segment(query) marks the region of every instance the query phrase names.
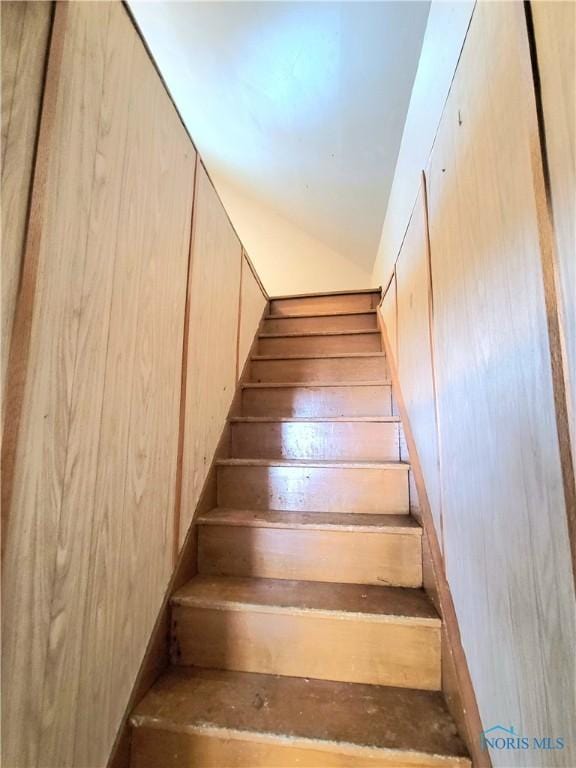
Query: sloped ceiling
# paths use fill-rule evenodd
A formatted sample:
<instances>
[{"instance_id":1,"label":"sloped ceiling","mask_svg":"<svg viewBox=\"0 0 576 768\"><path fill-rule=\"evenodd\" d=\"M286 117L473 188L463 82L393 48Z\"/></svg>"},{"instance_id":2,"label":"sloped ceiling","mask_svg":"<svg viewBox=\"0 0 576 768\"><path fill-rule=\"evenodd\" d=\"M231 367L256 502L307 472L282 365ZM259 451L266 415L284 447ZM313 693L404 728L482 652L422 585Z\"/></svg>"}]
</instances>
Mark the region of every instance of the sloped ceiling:
<instances>
[{"instance_id":1,"label":"sloped ceiling","mask_svg":"<svg viewBox=\"0 0 576 768\"><path fill-rule=\"evenodd\" d=\"M429 2L141 2L130 0L129 4L187 126L217 183L219 178L226 181L368 271L371 267L377 250L429 8Z\"/></svg>"}]
</instances>

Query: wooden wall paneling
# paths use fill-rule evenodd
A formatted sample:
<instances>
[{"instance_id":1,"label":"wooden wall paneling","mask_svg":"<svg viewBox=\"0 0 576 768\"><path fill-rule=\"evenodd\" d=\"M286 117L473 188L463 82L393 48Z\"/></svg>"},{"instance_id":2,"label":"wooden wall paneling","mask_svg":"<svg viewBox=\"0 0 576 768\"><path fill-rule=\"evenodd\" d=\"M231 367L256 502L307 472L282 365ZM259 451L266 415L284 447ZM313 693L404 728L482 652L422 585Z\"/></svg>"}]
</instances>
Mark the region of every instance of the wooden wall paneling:
<instances>
[{"instance_id":1,"label":"wooden wall paneling","mask_svg":"<svg viewBox=\"0 0 576 768\"><path fill-rule=\"evenodd\" d=\"M179 539L183 541L190 523L235 392L236 381L237 330L242 246L202 165L197 170L189 294L190 313L189 318L188 361L181 512Z\"/></svg>"},{"instance_id":2,"label":"wooden wall paneling","mask_svg":"<svg viewBox=\"0 0 576 768\"><path fill-rule=\"evenodd\" d=\"M241 305L239 331L238 370L241 372L260 322L267 300L249 265L245 255L243 255L241 291Z\"/></svg>"},{"instance_id":3,"label":"wooden wall paneling","mask_svg":"<svg viewBox=\"0 0 576 768\"><path fill-rule=\"evenodd\" d=\"M186 537L176 556L174 569L157 616L141 666L129 700L120 723L115 742L108 764L108 768L130 768L130 727L128 719L134 707L141 699L168 664L168 651L169 601L174 592L188 582L197 572L197 525L190 525ZM226 422L222 431L195 510L195 517L202 517L217 506L217 487L216 483L217 461L229 457L230 439L230 424ZM238 386L228 415L238 414L241 409L241 398L242 390ZM241 383L248 378L249 364L248 359L241 374ZM256 337L247 358L255 351L257 344Z\"/></svg>"},{"instance_id":4,"label":"wooden wall paneling","mask_svg":"<svg viewBox=\"0 0 576 768\"><path fill-rule=\"evenodd\" d=\"M122 448L127 454L123 493L125 514L117 534L123 556L113 576L114 609L111 630L114 634L113 656L130 659L119 674L110 658L107 706L109 710L107 740L109 751L130 694L172 570L173 558L175 489L178 446L182 346L195 159L195 152L143 47L136 41L132 77L142 84L130 107L132 167L126 175L126 219L133 225L126 227L126 241L118 247L128 255L117 271L116 339L110 339L111 345L124 346L125 298L130 293L129 281L137 281L134 309L128 311L135 338L128 359L115 369L110 382L110 417L118 419L116 394L130 380L132 385L124 395L126 411ZM93 742L86 726L84 746L88 750ZM88 675L84 689L88 696L93 693ZM77 753L79 760L89 761L89 752ZM104 471L102 493L107 494ZM113 695L118 687L124 696Z\"/></svg>"},{"instance_id":5,"label":"wooden wall paneling","mask_svg":"<svg viewBox=\"0 0 576 768\"><path fill-rule=\"evenodd\" d=\"M53 7L51 2L2 2L0 7L1 21L1 105L2 109L1 128L2 152L1 187L2 201L1 220L2 230L0 377L2 384L2 423L4 416L4 390L10 343L24 249L35 152Z\"/></svg>"},{"instance_id":6,"label":"wooden wall paneling","mask_svg":"<svg viewBox=\"0 0 576 768\"><path fill-rule=\"evenodd\" d=\"M576 409L576 225L574 217L576 210L576 117L574 113L576 105L576 47L575 36L576 10L569 4L564 8L553 3L550 8L537 9L525 4L529 40L522 39L530 53L526 55L534 73L534 88L526 72L527 99L534 103L533 119L530 125L532 169L542 256L541 262L544 282L558 433L563 476L567 519L571 548L574 583L576 589Z\"/></svg>"},{"instance_id":7,"label":"wooden wall paneling","mask_svg":"<svg viewBox=\"0 0 576 768\"><path fill-rule=\"evenodd\" d=\"M462 644L450 588L445 575L444 561L431 510L419 456L419 448L416 444L410 420L403 396L403 383L399 378L390 343L379 313L379 318L384 348L389 359L392 384L396 397L398 411L402 419L406 445L403 449L410 456L411 468L410 473L418 499L418 515L412 507L412 484L410 490L411 514L417 517L423 527L422 546L422 577L423 587L443 620L442 688L451 712L473 760L475 768L492 768L489 752L480 749L478 735L482 730L482 724L466 658Z\"/></svg>"},{"instance_id":8,"label":"wooden wall paneling","mask_svg":"<svg viewBox=\"0 0 576 768\"><path fill-rule=\"evenodd\" d=\"M165 589L172 562L171 533L178 425L179 383L194 160L194 151L121 4L58 4L55 23L63 46L56 99L44 107L55 114L48 146L38 148L49 155L37 269L41 277L35 295L4 572L4 610L11 629L5 636L5 733L4 756L7 764L49 766L105 763Z\"/></svg>"},{"instance_id":9,"label":"wooden wall paneling","mask_svg":"<svg viewBox=\"0 0 576 768\"><path fill-rule=\"evenodd\" d=\"M432 281L434 288L434 347L440 424L444 534L447 573L484 725L515 722L527 736L547 733L565 736L567 749L547 756L548 766L576 763L574 722L576 673L574 653L576 621L568 536L555 413L538 229L532 179L528 125L533 118L526 97L526 51L521 42L526 25L521 3L481 4L476 9L437 137L428 175ZM525 765L525 755L506 753L507 765ZM495 765L503 758L493 754Z\"/></svg>"},{"instance_id":10,"label":"wooden wall paneling","mask_svg":"<svg viewBox=\"0 0 576 768\"><path fill-rule=\"evenodd\" d=\"M3 652L5 660L4 701L11 704L4 712L4 761L10 765L35 765L46 756L51 763L71 761L71 734L55 722L54 702L46 701L44 689L48 668L59 683L62 634L58 630L58 620L65 626L75 608L52 603L53 594L61 594L68 585L69 543L65 527L60 531L70 417L70 397L74 382L75 359L78 348L78 323L92 187L90 182L96 148L97 104L103 81L103 58L100 38L94 46L94 54L88 57L85 45L74 46L75 37L91 39L86 30L98 15L93 5L85 14L74 14L69 7L56 12L67 21L61 70L68 72L66 88L62 82L57 93L56 114L49 146L41 149L49 154L42 239L36 267L43 277L35 293L22 409L17 448L3 578L5 631ZM83 98L90 128L78 142L70 116L80 111ZM72 198L78 214L68 220L58 214ZM57 745L48 742L57 729L64 743ZM69 692L64 690L60 704L67 710ZM60 534L64 540L59 558ZM43 741L48 754L40 752ZM67 163L61 158L66 147Z\"/></svg>"},{"instance_id":11,"label":"wooden wall paneling","mask_svg":"<svg viewBox=\"0 0 576 768\"><path fill-rule=\"evenodd\" d=\"M545 133L547 170L549 177L556 245L558 293L561 317L561 328L567 385L568 407L573 457L576 452L576 197L576 9L575 3L552 2L530 2L534 30Z\"/></svg>"},{"instance_id":12,"label":"wooden wall paneling","mask_svg":"<svg viewBox=\"0 0 576 768\"><path fill-rule=\"evenodd\" d=\"M395 360L397 357L397 306L396 283L396 273L394 270L387 288L383 296L380 308L381 316L386 328L391 350Z\"/></svg>"},{"instance_id":13,"label":"wooden wall paneling","mask_svg":"<svg viewBox=\"0 0 576 768\"><path fill-rule=\"evenodd\" d=\"M420 459L427 493L438 538L442 546L442 514L438 438L431 342L431 289L428 256L424 189L421 187L396 264L397 324L397 368L403 396Z\"/></svg>"}]
</instances>

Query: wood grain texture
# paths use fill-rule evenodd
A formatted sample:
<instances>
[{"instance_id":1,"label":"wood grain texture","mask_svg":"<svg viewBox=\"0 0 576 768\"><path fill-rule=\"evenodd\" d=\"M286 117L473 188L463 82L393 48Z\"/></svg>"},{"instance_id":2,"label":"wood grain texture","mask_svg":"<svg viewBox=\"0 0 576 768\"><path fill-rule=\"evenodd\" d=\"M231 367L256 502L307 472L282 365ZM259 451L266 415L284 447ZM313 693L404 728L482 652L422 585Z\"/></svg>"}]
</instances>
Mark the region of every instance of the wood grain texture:
<instances>
[{"instance_id":1,"label":"wood grain texture","mask_svg":"<svg viewBox=\"0 0 576 768\"><path fill-rule=\"evenodd\" d=\"M399 461L399 423L392 421L274 421L237 421L231 423L231 456L242 458L330 459L380 461Z\"/></svg>"},{"instance_id":2,"label":"wood grain texture","mask_svg":"<svg viewBox=\"0 0 576 768\"><path fill-rule=\"evenodd\" d=\"M326 331L368 330L377 328L375 310L366 313L358 312L348 314L344 313L326 316L316 316L312 315L297 317L270 316L264 319L263 331L267 333L298 333Z\"/></svg>"},{"instance_id":3,"label":"wood grain texture","mask_svg":"<svg viewBox=\"0 0 576 768\"><path fill-rule=\"evenodd\" d=\"M338 751L323 748L315 741L293 743L294 739L283 734L277 737L257 736L240 732L199 729L171 730L167 724L164 729L144 724L137 728L134 739L132 768L156 768L161 765L165 768L191 768L199 763L205 768L252 768L258 765L274 766L274 768L298 768L302 766L313 766L317 768L469 768L471 762L466 758L426 755L405 751L348 748L338 745Z\"/></svg>"},{"instance_id":4,"label":"wood grain texture","mask_svg":"<svg viewBox=\"0 0 576 768\"><path fill-rule=\"evenodd\" d=\"M385 514L408 513L408 467L390 464L386 465L340 466L309 466L287 462L273 461L268 465L264 462L248 461L233 463L220 463L218 470L218 504L225 507L238 506L253 509L265 510L320 511Z\"/></svg>"},{"instance_id":5,"label":"wood grain texture","mask_svg":"<svg viewBox=\"0 0 576 768\"><path fill-rule=\"evenodd\" d=\"M207 574L344 583L420 587L422 583L422 561L420 535L381 531L328 530L202 525L199 532L199 573Z\"/></svg>"},{"instance_id":6,"label":"wood grain texture","mask_svg":"<svg viewBox=\"0 0 576 768\"><path fill-rule=\"evenodd\" d=\"M556 245L556 275L560 317L560 326L573 457L576 453L576 197L576 38L576 7L573 3L553 2L532 2L531 7L534 29L546 143L546 160L548 169Z\"/></svg>"},{"instance_id":7,"label":"wood grain texture","mask_svg":"<svg viewBox=\"0 0 576 768\"><path fill-rule=\"evenodd\" d=\"M315 358L253 359L251 363L251 380L255 382L353 382L370 381L386 383L388 381L386 361L383 355L359 353L355 355Z\"/></svg>"},{"instance_id":8,"label":"wood grain texture","mask_svg":"<svg viewBox=\"0 0 576 768\"><path fill-rule=\"evenodd\" d=\"M397 339L397 306L396 283L396 275L394 271L390 282L382 300L381 308L380 309L382 318L386 327L387 332L394 359L397 359L398 350Z\"/></svg>"},{"instance_id":9,"label":"wood grain texture","mask_svg":"<svg viewBox=\"0 0 576 768\"><path fill-rule=\"evenodd\" d=\"M574 722L576 669L574 655L576 618L554 399L536 204L534 197L529 129L534 105L526 98L525 23L522 5L503 3L477 5L436 141L429 171L430 233L434 298L434 344L441 434L443 510L446 569L483 722L521 722L524 733L563 733L569 745L563 752L535 756L535 764L562 765L576 763ZM522 754L507 754L507 765L525 765ZM503 757L492 755L496 765Z\"/></svg>"},{"instance_id":10,"label":"wood grain texture","mask_svg":"<svg viewBox=\"0 0 576 768\"><path fill-rule=\"evenodd\" d=\"M40 222L41 240L36 269L40 277L32 308L32 322L4 567L4 614L11 627L5 636L4 717L4 756L7 765L68 766L105 764L170 575L179 400L179 378L195 152L121 3L58 5L55 23L62 36L62 59L53 102L44 106L54 114L46 182L46 204Z\"/></svg>"},{"instance_id":11,"label":"wood grain texture","mask_svg":"<svg viewBox=\"0 0 576 768\"><path fill-rule=\"evenodd\" d=\"M260 385L255 387L245 386L242 391L242 414L248 416L271 416L294 417L319 416L386 416L391 414L392 404L391 385L348 385L322 386L304 386L291 385L281 386L268 386Z\"/></svg>"},{"instance_id":12,"label":"wood grain texture","mask_svg":"<svg viewBox=\"0 0 576 768\"><path fill-rule=\"evenodd\" d=\"M240 308L238 359L238 375L242 371L253 341L256 332L259 326L267 301L259 284L256 280L244 253L242 258Z\"/></svg>"},{"instance_id":13,"label":"wood grain texture","mask_svg":"<svg viewBox=\"0 0 576 768\"><path fill-rule=\"evenodd\" d=\"M136 728L137 768L191 766L197 764L214 768L225 766L311 766L329 768L363 765L386 766L390 768L470 765L462 743L456 735L441 695L437 693L404 689L209 670L175 669L165 676L138 707L133 717ZM139 729L162 729L145 739L146 748L139 749ZM264 702L265 706L246 706L245 702ZM182 700L190 701L190 706L181 707ZM181 737L170 740L170 733ZM147 748L153 749L148 760Z\"/></svg>"},{"instance_id":14,"label":"wood grain texture","mask_svg":"<svg viewBox=\"0 0 576 768\"><path fill-rule=\"evenodd\" d=\"M438 539L442 544L442 517L439 454L434 374L432 363L431 332L431 308L432 290L429 271L427 228L424 191L421 187L396 264L397 325L396 332L397 368L403 396L414 437L419 450L419 458Z\"/></svg>"},{"instance_id":15,"label":"wood grain texture","mask_svg":"<svg viewBox=\"0 0 576 768\"><path fill-rule=\"evenodd\" d=\"M334 312L357 311L368 311L376 308L380 297L380 291L365 291L346 293L323 294L294 297L271 298L270 309L270 315L308 314L319 313L330 314Z\"/></svg>"},{"instance_id":16,"label":"wood grain texture","mask_svg":"<svg viewBox=\"0 0 576 768\"><path fill-rule=\"evenodd\" d=\"M258 355L306 354L338 352L381 352L379 335L377 330L346 333L319 333L307 335L290 335L260 336L258 348Z\"/></svg>"},{"instance_id":17,"label":"wood grain texture","mask_svg":"<svg viewBox=\"0 0 576 768\"><path fill-rule=\"evenodd\" d=\"M238 316L242 247L233 229L203 166L199 166L197 173L191 256L192 261L189 288L189 315L185 428L183 458L182 494L179 540L183 542L191 521L233 398L236 386L236 364L238 333Z\"/></svg>"},{"instance_id":18,"label":"wood grain texture","mask_svg":"<svg viewBox=\"0 0 576 768\"><path fill-rule=\"evenodd\" d=\"M1 126L2 156L1 185L2 203L1 218L2 232L0 369L2 410L2 424L4 420L4 390L13 323L24 251L37 136L53 5L49 2L1 2L1 105L2 109Z\"/></svg>"},{"instance_id":19,"label":"wood grain texture","mask_svg":"<svg viewBox=\"0 0 576 768\"><path fill-rule=\"evenodd\" d=\"M174 663L211 668L398 686L428 690L438 689L440 681L440 622L424 594L420 590L387 588L367 585L322 583L265 579L221 578L214 576L196 578L173 597L173 631L175 638Z\"/></svg>"}]
</instances>

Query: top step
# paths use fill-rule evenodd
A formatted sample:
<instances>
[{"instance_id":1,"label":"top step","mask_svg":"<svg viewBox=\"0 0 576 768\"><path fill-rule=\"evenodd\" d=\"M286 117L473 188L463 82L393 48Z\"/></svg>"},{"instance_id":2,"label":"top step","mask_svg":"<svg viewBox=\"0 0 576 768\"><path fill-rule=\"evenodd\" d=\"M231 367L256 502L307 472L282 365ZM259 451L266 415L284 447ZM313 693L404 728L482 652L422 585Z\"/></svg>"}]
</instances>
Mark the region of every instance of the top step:
<instances>
[{"instance_id":1,"label":"top step","mask_svg":"<svg viewBox=\"0 0 576 768\"><path fill-rule=\"evenodd\" d=\"M275 316L321 314L329 315L335 313L374 310L378 305L381 295L381 289L371 289L363 291L319 294L311 294L300 296L287 296L272 298L270 302L270 316Z\"/></svg>"}]
</instances>

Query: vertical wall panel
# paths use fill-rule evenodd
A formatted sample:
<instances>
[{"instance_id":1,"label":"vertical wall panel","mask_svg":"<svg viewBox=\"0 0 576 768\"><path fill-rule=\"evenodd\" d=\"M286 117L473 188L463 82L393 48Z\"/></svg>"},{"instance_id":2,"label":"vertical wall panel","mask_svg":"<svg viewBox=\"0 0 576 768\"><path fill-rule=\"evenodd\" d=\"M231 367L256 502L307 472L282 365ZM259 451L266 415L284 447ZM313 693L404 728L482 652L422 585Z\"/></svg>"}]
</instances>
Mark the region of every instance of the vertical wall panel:
<instances>
[{"instance_id":1,"label":"vertical wall panel","mask_svg":"<svg viewBox=\"0 0 576 768\"><path fill-rule=\"evenodd\" d=\"M402 383L402 393L415 442L419 446L418 454L438 540L442 547L441 501L438 442L430 333L431 327L431 291L428 258L427 227L425 212L424 191L421 187L396 265L397 309L397 367L399 379Z\"/></svg>"},{"instance_id":2,"label":"vertical wall panel","mask_svg":"<svg viewBox=\"0 0 576 768\"><path fill-rule=\"evenodd\" d=\"M2 2L0 6L1 22L1 98L2 114L1 127L2 159L1 182L2 206L1 217L2 231L0 373L2 388L0 395L3 401L5 377L25 239L27 216L47 49L52 11L52 2ZM5 409L2 405L2 422Z\"/></svg>"},{"instance_id":3,"label":"vertical wall panel","mask_svg":"<svg viewBox=\"0 0 576 768\"><path fill-rule=\"evenodd\" d=\"M227 417L236 386L236 362L238 334L238 313L242 248L223 207L203 167L199 166L196 182L189 296L189 316L186 401L182 488L182 500L180 514L180 544L184 540Z\"/></svg>"},{"instance_id":4,"label":"vertical wall panel","mask_svg":"<svg viewBox=\"0 0 576 768\"><path fill-rule=\"evenodd\" d=\"M553 395L550 358L528 133L531 119L527 59L523 7L515 3L478 3L436 141L429 172L430 229L434 299L434 341L440 420L445 559L463 641L485 728L499 723L515 726L519 735L565 737L567 747L563 751L493 752L494 765L575 765L575 606Z\"/></svg>"},{"instance_id":5,"label":"vertical wall panel","mask_svg":"<svg viewBox=\"0 0 576 768\"><path fill-rule=\"evenodd\" d=\"M255 334L258 328L267 300L260 287L245 256L243 256L242 265L241 293L240 306L240 321L238 355L238 374L241 374Z\"/></svg>"},{"instance_id":6,"label":"vertical wall panel","mask_svg":"<svg viewBox=\"0 0 576 768\"><path fill-rule=\"evenodd\" d=\"M547 158L549 167L554 224L557 252L558 290L564 350L568 405L573 461L576 454L576 5L572 2L531 2L534 25L544 118Z\"/></svg>"},{"instance_id":7,"label":"vertical wall panel","mask_svg":"<svg viewBox=\"0 0 576 768\"><path fill-rule=\"evenodd\" d=\"M36 288L4 563L4 759L7 765L56 766L105 765L171 572L183 328L195 158L194 150L121 3L70 3L56 8L63 49L54 114L54 129L45 148L49 159Z\"/></svg>"},{"instance_id":8,"label":"vertical wall panel","mask_svg":"<svg viewBox=\"0 0 576 768\"><path fill-rule=\"evenodd\" d=\"M396 362L397 358L397 307L396 284L396 275L395 271L387 288L381 304L381 313L386 329L389 342Z\"/></svg>"}]
</instances>

